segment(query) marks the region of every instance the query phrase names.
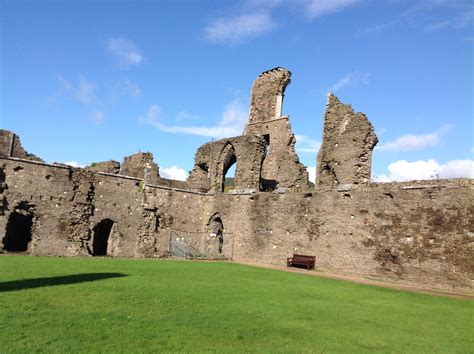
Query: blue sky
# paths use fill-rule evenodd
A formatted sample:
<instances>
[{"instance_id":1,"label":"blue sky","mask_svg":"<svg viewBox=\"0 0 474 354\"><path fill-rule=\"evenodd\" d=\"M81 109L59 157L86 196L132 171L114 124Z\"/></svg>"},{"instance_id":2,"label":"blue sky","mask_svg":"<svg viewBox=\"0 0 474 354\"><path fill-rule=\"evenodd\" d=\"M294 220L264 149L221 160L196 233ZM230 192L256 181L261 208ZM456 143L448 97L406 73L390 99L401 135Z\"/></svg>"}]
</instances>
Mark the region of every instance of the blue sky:
<instances>
[{"instance_id":1,"label":"blue sky","mask_svg":"<svg viewBox=\"0 0 474 354\"><path fill-rule=\"evenodd\" d=\"M425 178L438 174L442 177L474 176L473 143L473 82L474 4L468 0L358 0L132 1L20 1L4 0L0 3L1 25L1 78L0 125L19 134L26 149L49 162L75 162L81 165L111 159L119 160L140 150L153 153L163 175L182 179L192 167L195 150L209 140L240 134L247 117L250 89L258 73L280 65L293 72L292 82L287 88L283 110L288 115L298 140L297 151L301 161L313 172L321 135L326 96L329 91L368 116L379 135L379 146L373 156L373 173L380 181Z\"/></svg>"}]
</instances>

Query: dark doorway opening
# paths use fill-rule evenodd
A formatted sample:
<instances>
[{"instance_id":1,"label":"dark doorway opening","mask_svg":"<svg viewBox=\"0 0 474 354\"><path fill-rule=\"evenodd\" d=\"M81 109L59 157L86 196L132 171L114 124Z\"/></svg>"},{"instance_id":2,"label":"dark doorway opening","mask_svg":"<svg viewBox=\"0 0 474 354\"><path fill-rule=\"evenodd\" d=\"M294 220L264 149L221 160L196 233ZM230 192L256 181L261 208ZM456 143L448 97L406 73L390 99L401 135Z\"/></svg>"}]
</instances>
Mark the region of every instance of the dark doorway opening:
<instances>
[{"instance_id":1,"label":"dark doorway opening","mask_svg":"<svg viewBox=\"0 0 474 354\"><path fill-rule=\"evenodd\" d=\"M33 215L27 212L23 213L15 211L10 214L7 225L5 237L3 238L4 250L10 252L25 252L28 250L28 246L32 238Z\"/></svg>"},{"instance_id":2,"label":"dark doorway opening","mask_svg":"<svg viewBox=\"0 0 474 354\"><path fill-rule=\"evenodd\" d=\"M114 222L109 219L104 219L97 224L93 229L93 233L92 256L107 256L107 250L109 238Z\"/></svg>"}]
</instances>

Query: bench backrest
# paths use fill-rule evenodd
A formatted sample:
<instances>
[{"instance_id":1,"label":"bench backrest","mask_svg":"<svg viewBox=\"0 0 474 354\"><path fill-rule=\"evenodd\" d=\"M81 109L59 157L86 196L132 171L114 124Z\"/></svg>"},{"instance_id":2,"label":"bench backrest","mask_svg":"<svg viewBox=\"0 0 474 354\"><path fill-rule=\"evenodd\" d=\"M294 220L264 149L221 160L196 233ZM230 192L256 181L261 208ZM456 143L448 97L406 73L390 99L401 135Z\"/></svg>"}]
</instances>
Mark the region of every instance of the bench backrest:
<instances>
[{"instance_id":1,"label":"bench backrest","mask_svg":"<svg viewBox=\"0 0 474 354\"><path fill-rule=\"evenodd\" d=\"M298 254L294 254L293 257L293 261L298 262L310 262L315 261L315 256L302 255Z\"/></svg>"}]
</instances>

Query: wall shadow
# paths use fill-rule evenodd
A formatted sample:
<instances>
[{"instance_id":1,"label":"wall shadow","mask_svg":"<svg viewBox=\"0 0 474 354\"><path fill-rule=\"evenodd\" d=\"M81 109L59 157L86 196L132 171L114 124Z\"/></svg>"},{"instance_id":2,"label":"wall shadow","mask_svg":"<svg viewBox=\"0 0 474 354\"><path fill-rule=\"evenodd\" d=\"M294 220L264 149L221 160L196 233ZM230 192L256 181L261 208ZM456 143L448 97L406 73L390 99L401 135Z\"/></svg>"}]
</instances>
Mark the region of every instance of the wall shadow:
<instances>
[{"instance_id":1,"label":"wall shadow","mask_svg":"<svg viewBox=\"0 0 474 354\"><path fill-rule=\"evenodd\" d=\"M83 274L77 274L62 276L38 278L17 280L2 282L0 282L0 292L16 291L43 287L65 285L96 281L112 278L123 277L128 276L120 273L85 273Z\"/></svg>"}]
</instances>

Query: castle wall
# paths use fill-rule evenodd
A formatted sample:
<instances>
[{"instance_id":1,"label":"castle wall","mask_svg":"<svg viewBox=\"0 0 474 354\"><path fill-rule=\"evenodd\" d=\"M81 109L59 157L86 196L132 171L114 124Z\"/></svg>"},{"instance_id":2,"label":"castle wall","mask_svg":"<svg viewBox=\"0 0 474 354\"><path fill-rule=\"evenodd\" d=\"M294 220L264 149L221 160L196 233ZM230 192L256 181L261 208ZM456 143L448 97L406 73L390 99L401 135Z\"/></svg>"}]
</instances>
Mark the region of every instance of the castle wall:
<instances>
[{"instance_id":1,"label":"castle wall","mask_svg":"<svg viewBox=\"0 0 474 354\"><path fill-rule=\"evenodd\" d=\"M311 193L262 193L244 196L219 195L215 197L227 232L234 235L233 259L281 265L294 253L316 255L318 268L341 274L380 278L406 282L423 286L451 290L455 288L471 288L474 271L474 261L472 250L474 245L472 191L474 187L473 180L420 181L412 183L374 184L345 192L329 191L315 191Z\"/></svg>"},{"instance_id":2,"label":"castle wall","mask_svg":"<svg viewBox=\"0 0 474 354\"><path fill-rule=\"evenodd\" d=\"M172 230L176 229L183 233L193 233L202 238L206 221L196 214L202 210L205 196L198 193L188 192L160 186L144 185L143 181L137 178L93 172L75 168L59 166L1 157L0 162L2 192L0 198L3 202L0 214L0 234L5 235L10 214L21 205L27 205L34 217L31 240L27 253L42 255L90 255L92 251L93 229L101 220L110 219L114 224L109 240L108 254L117 257L151 257L167 255Z\"/></svg>"},{"instance_id":3,"label":"castle wall","mask_svg":"<svg viewBox=\"0 0 474 354\"><path fill-rule=\"evenodd\" d=\"M316 255L318 268L341 274L382 278L443 289L463 288L472 290L474 230L474 207L471 200L474 181L465 179L422 181L410 183L370 184L339 192L335 190L315 190L304 193L217 193L212 195L158 186L143 186L142 179L89 172L83 170L14 159L2 158L0 164L4 176L3 207L0 219L0 234L4 235L10 213L21 205L33 214L32 239L27 253L42 255L90 255L94 235L92 230L101 220L110 219L114 224L109 240L108 254L117 257L158 257L168 255L171 240L185 244L203 255L281 265L294 253ZM215 213L221 217L224 229L222 250L218 253L218 241L210 229L210 220Z\"/></svg>"}]
</instances>

